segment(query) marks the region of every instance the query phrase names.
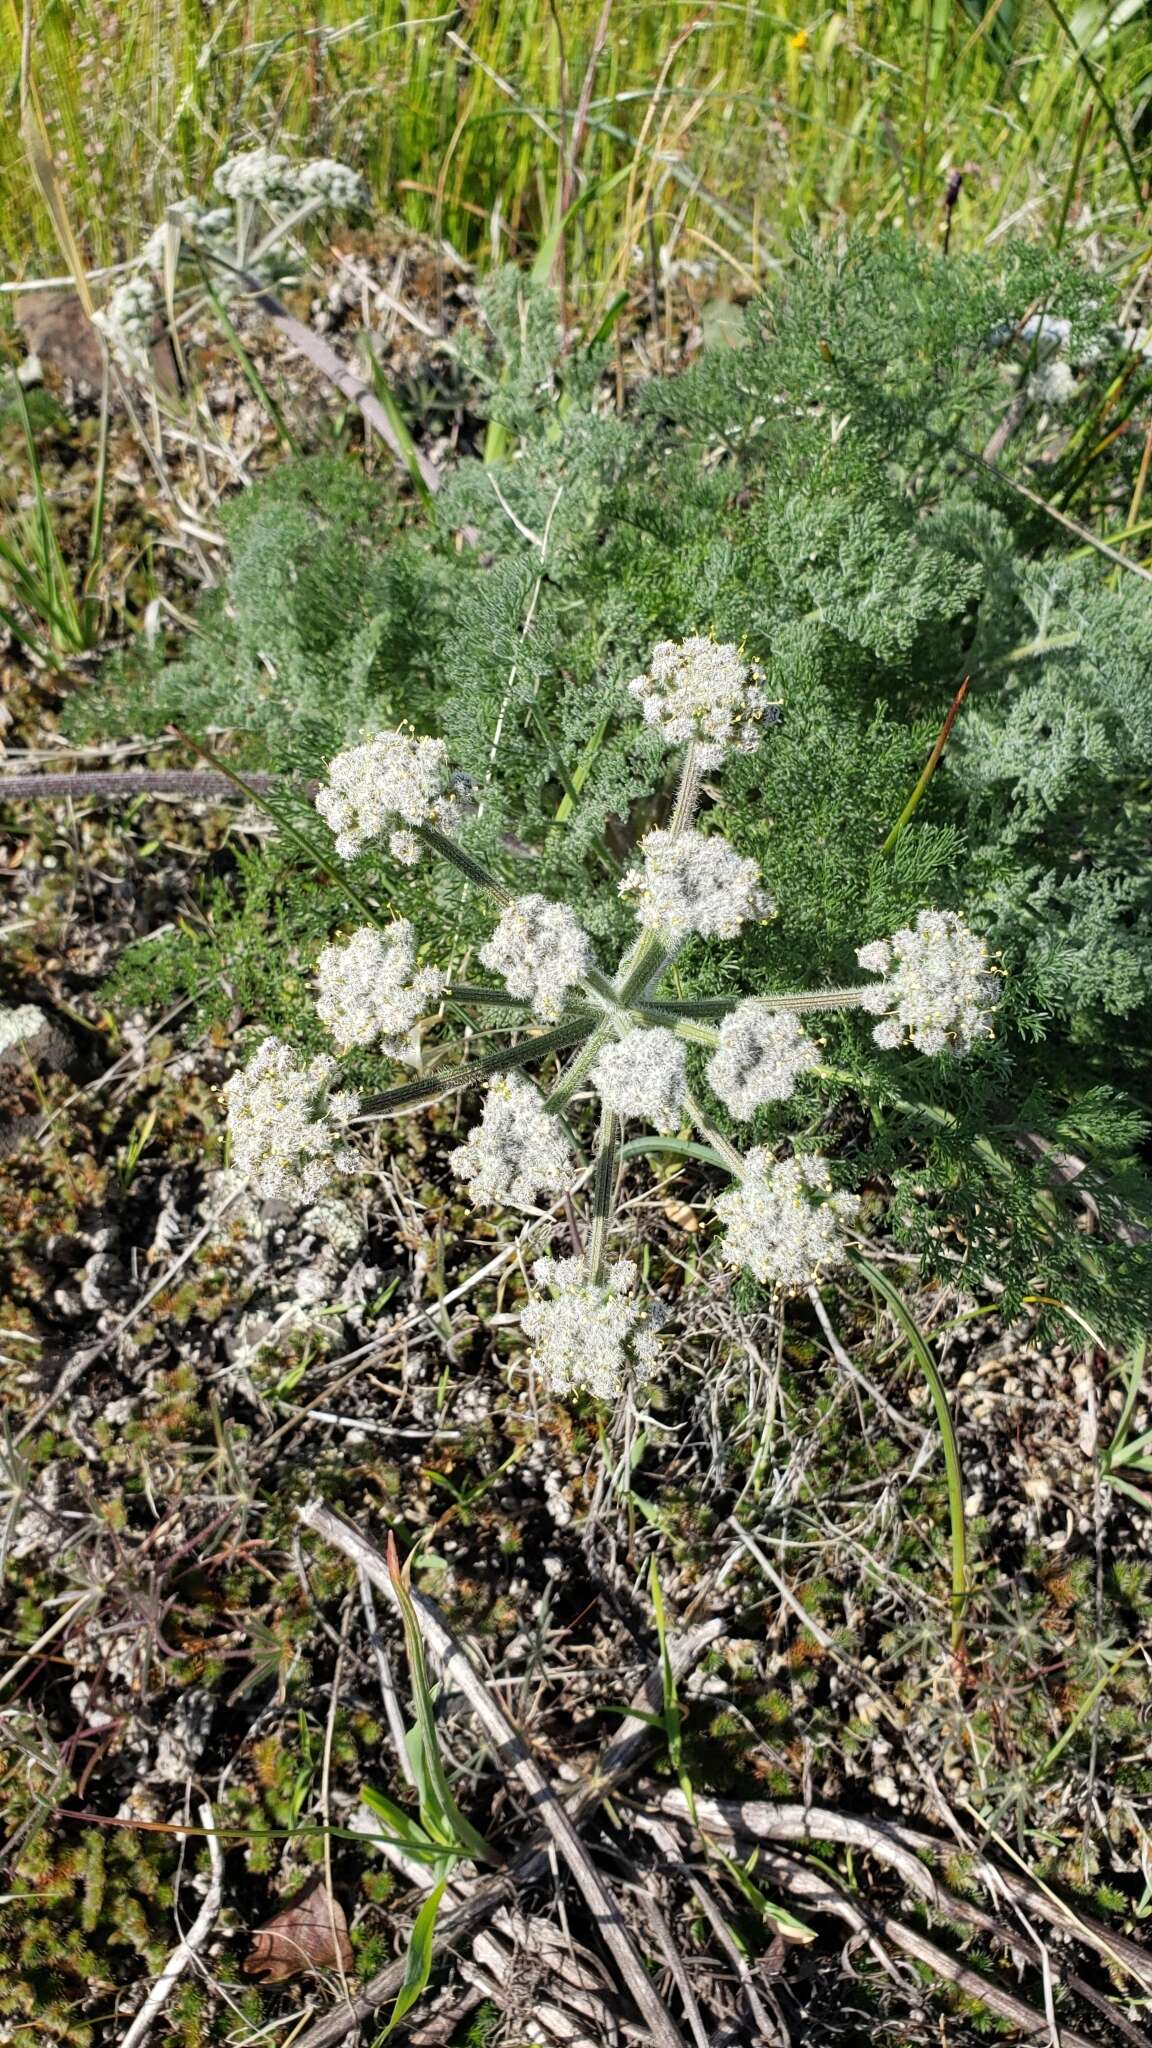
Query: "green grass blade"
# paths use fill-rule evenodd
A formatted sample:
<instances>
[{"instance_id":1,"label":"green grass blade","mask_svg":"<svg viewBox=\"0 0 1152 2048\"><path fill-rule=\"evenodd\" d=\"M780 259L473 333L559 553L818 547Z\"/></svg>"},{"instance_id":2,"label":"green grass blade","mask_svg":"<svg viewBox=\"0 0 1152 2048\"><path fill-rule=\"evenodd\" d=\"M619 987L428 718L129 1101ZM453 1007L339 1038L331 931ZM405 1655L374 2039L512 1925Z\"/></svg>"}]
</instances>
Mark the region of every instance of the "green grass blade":
<instances>
[{"instance_id":1,"label":"green grass blade","mask_svg":"<svg viewBox=\"0 0 1152 2048\"><path fill-rule=\"evenodd\" d=\"M963 1642L964 1609L968 1594L967 1545L962 1474L959 1450L947 1392L930 1351L907 1306L887 1277L859 1254L852 1254L852 1262L886 1303L903 1332L927 1382L934 1407L944 1453L948 1494L951 1550L952 1604L951 1644L954 1652L959 1652Z\"/></svg>"}]
</instances>

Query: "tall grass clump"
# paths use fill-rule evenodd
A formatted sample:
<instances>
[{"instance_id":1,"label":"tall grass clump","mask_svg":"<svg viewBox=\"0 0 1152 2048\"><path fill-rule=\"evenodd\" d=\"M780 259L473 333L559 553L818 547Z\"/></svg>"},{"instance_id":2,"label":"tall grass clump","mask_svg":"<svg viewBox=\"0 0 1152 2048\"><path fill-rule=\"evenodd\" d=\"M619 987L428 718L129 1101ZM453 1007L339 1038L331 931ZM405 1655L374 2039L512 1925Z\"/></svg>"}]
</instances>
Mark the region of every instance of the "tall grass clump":
<instances>
[{"instance_id":1,"label":"tall grass clump","mask_svg":"<svg viewBox=\"0 0 1152 2048\"><path fill-rule=\"evenodd\" d=\"M99 8L84 0L31 8L30 62L83 248L93 263L117 262L176 194L203 194L219 156L255 144L348 157L362 167L377 206L483 260L532 254L568 213L573 275L590 292L658 257L730 261L754 273L783 252L792 229L854 220L923 229L937 218L948 171L967 171L966 206L976 233L1086 230L1117 238L1138 230L1148 169L1148 55L1144 10L1096 3L1065 11L1044 0L991 9L918 0L789 19L756 7L586 0L564 9L486 0L468 10L415 13L393 0L367 12L352 0L329 0L305 20L279 0L206 12L186 0ZM10 272L57 264L53 235L22 151L18 118L22 12L15 4L0 14L7 119L0 128L0 249Z\"/></svg>"}]
</instances>

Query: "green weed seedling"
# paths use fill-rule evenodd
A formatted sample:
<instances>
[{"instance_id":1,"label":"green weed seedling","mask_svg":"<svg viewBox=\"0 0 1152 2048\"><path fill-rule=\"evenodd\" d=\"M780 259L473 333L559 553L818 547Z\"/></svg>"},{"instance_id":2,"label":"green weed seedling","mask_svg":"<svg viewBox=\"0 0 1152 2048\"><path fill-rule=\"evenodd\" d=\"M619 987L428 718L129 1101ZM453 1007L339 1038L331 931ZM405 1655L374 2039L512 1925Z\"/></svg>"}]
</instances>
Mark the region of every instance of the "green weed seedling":
<instances>
[{"instance_id":1,"label":"green weed seedling","mask_svg":"<svg viewBox=\"0 0 1152 2048\"><path fill-rule=\"evenodd\" d=\"M448 1782L435 1722L436 1689L429 1677L421 1632L409 1592L410 1560L401 1566L390 1534L388 1559L392 1588L401 1615L416 1717L405 1739L418 1801L418 1817L414 1817L377 1789L365 1786L362 1793L365 1806L385 1824L387 1839L429 1870L433 1886L414 1923L407 1950L405 1979L378 2040L388 2039L426 1988L432 1968L436 1920L453 1864L466 1858L491 1863L498 1860L491 1846L461 1813Z\"/></svg>"}]
</instances>

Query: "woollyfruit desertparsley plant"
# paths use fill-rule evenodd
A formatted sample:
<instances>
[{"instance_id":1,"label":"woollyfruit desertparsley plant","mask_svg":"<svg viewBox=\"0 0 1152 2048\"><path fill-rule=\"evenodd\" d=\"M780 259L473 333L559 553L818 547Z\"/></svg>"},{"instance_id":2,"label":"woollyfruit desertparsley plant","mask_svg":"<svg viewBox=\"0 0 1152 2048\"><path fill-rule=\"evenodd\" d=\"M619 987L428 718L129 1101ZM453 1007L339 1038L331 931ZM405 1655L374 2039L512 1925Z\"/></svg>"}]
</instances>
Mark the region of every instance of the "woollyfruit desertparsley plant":
<instances>
[{"instance_id":1,"label":"woollyfruit desertparsley plant","mask_svg":"<svg viewBox=\"0 0 1152 2048\"><path fill-rule=\"evenodd\" d=\"M626 1127L639 1124L664 1135L691 1128L732 1184L716 1201L720 1261L780 1290L803 1289L844 1260L860 1199L835 1186L832 1163L815 1150L736 1149L693 1088L688 1055L703 1047L707 1090L738 1123L791 1096L801 1076L828 1071L802 1016L856 1007L876 1016L875 1040L889 1050L907 1042L924 1054L960 1054L989 1034L998 985L982 944L955 913L925 910L907 927L857 953L874 978L844 987L690 1002L662 992L671 969L690 938L734 938L744 926L773 915L754 862L695 825L703 773L768 741L775 716L759 666L735 646L700 637L656 646L648 670L630 685L648 723L683 756L670 821L643 836L617 888L638 926L612 973L599 965L591 939L570 907L532 892L515 896L465 848L469 794L453 773L444 741L383 731L335 757L315 803L345 858L379 845L404 864L446 859L491 900L498 917L478 957L504 986L455 984L436 966L416 966L416 938L409 922L364 927L320 955L318 1014L340 1047L375 1047L390 1060L419 1061L421 1014L496 1008L509 1016L509 1044L457 1063L442 1049L434 1072L362 1100L332 1089L335 1062L323 1057L301 1070L287 1046L269 1039L228 1089L233 1155L260 1194L308 1198L349 1166L345 1135L349 1121L484 1086L483 1114L449 1163L476 1203L525 1209L569 1195L591 1177L591 1222L573 1257L540 1257L522 1324L539 1375L555 1393L582 1387L607 1398L658 1360L653 1318L639 1293L635 1263L609 1254L614 1199ZM575 1113L587 1095L600 1104L592 1166L582 1167Z\"/></svg>"},{"instance_id":2,"label":"woollyfruit desertparsley plant","mask_svg":"<svg viewBox=\"0 0 1152 2048\"><path fill-rule=\"evenodd\" d=\"M264 146L226 158L214 172L213 185L221 204L207 205L189 195L176 201L136 255L129 273L95 317L119 363L130 373L144 369L157 324L164 314L182 257L196 256L202 277L210 264L212 290L225 301L250 287L241 272L260 283L274 282L285 268L284 245L289 235L319 213L357 214L369 206L368 188L358 173L339 161L319 157L298 163Z\"/></svg>"}]
</instances>

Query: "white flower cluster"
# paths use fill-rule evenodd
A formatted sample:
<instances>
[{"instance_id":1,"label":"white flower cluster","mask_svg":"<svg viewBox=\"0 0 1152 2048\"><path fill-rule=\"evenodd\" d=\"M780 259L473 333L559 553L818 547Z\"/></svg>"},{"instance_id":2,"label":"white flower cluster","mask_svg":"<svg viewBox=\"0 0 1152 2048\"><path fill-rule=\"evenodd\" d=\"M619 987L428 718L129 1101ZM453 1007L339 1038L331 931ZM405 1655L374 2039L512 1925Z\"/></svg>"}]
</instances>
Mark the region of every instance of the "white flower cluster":
<instances>
[{"instance_id":1,"label":"white flower cluster","mask_svg":"<svg viewBox=\"0 0 1152 2048\"><path fill-rule=\"evenodd\" d=\"M702 766L716 767L730 751L753 751L760 742L769 702L764 690L764 672L755 661L746 661L734 644L719 644L707 637L695 636L681 643L662 641L654 647L648 672L634 679L627 687L641 705L646 722L657 725L670 745L696 741Z\"/></svg>"},{"instance_id":2,"label":"white flower cluster","mask_svg":"<svg viewBox=\"0 0 1152 2048\"><path fill-rule=\"evenodd\" d=\"M411 924L399 919L385 931L369 927L358 929L344 945L324 948L317 961L318 998L317 1013L342 1050L380 1040L382 1053L401 1061L414 1061L420 1052L413 1026L429 1004L436 1001L448 984L448 977L435 967L415 968L416 942Z\"/></svg>"},{"instance_id":3,"label":"white flower cluster","mask_svg":"<svg viewBox=\"0 0 1152 2048\"><path fill-rule=\"evenodd\" d=\"M232 1076L224 1088L233 1166L261 1197L297 1204L311 1202L327 1189L335 1173L355 1170L356 1156L339 1146L338 1128L358 1113L359 1099L353 1092L329 1092L338 1067L332 1058L321 1055L302 1068L293 1049L274 1036L264 1040L246 1069Z\"/></svg>"},{"instance_id":4,"label":"white flower cluster","mask_svg":"<svg viewBox=\"0 0 1152 2048\"><path fill-rule=\"evenodd\" d=\"M687 1088L685 1044L666 1027L636 1028L603 1048L589 1074L604 1106L625 1120L633 1119L649 1123L659 1131L674 1130L679 1122Z\"/></svg>"},{"instance_id":5,"label":"white flower cluster","mask_svg":"<svg viewBox=\"0 0 1152 2048\"><path fill-rule=\"evenodd\" d=\"M334 159L319 158L308 160L295 173L296 190L301 201L317 200L333 210L350 212L367 210L370 202L369 190L364 180L348 166Z\"/></svg>"},{"instance_id":6,"label":"white flower cluster","mask_svg":"<svg viewBox=\"0 0 1152 2048\"><path fill-rule=\"evenodd\" d=\"M160 303L159 296L151 278L141 275L128 278L113 291L106 306L95 315L95 322L105 335L110 347L127 369L135 371L146 365Z\"/></svg>"},{"instance_id":7,"label":"white flower cluster","mask_svg":"<svg viewBox=\"0 0 1152 2048\"><path fill-rule=\"evenodd\" d=\"M907 1035L922 1053L966 1052L976 1039L991 1036L990 1012L998 998L998 983L990 968L985 945L955 913L928 910L919 913L914 926L901 929L888 940L876 941L858 950L856 958L865 970L885 976L883 982L863 993L862 1007L882 1017L873 1034L877 1043L888 1050L900 1046Z\"/></svg>"},{"instance_id":8,"label":"white flower cluster","mask_svg":"<svg viewBox=\"0 0 1152 2048\"><path fill-rule=\"evenodd\" d=\"M538 1089L517 1075L497 1078L487 1090L481 1124L471 1131L465 1143L451 1154L449 1164L456 1176L469 1184L474 1200L523 1208L533 1206L539 1190L554 1194L566 1188L572 1177L572 1156L558 1120L545 1110Z\"/></svg>"},{"instance_id":9,"label":"white flower cluster","mask_svg":"<svg viewBox=\"0 0 1152 2048\"><path fill-rule=\"evenodd\" d=\"M216 168L212 185L222 197L232 200L293 204L296 198L298 170L287 155L260 146L228 158Z\"/></svg>"},{"instance_id":10,"label":"white flower cluster","mask_svg":"<svg viewBox=\"0 0 1152 2048\"><path fill-rule=\"evenodd\" d=\"M142 260L150 270L160 272L164 269L171 228L176 228L205 246L234 254L235 216L231 205L208 209L192 196L171 205L165 222L158 225L142 250Z\"/></svg>"},{"instance_id":11,"label":"white flower cluster","mask_svg":"<svg viewBox=\"0 0 1152 2048\"><path fill-rule=\"evenodd\" d=\"M530 1003L539 1016L550 1021L559 1017L568 994L595 963L591 944L572 911L564 904L554 902L535 892L517 897L503 913L488 943L479 951L480 962L503 978L510 993Z\"/></svg>"},{"instance_id":12,"label":"white flower cluster","mask_svg":"<svg viewBox=\"0 0 1152 2048\"><path fill-rule=\"evenodd\" d=\"M584 1260L542 1258L532 1268L539 1285L553 1289L553 1299L543 1295L529 1302L522 1315L522 1328L533 1344L532 1362L550 1391L561 1395L575 1388L585 1388L600 1399L611 1399L621 1392L626 1377L634 1370L652 1371L658 1362L659 1347L642 1303L632 1298L639 1277L634 1263L623 1259L610 1266L602 1283L591 1282Z\"/></svg>"},{"instance_id":13,"label":"white flower cluster","mask_svg":"<svg viewBox=\"0 0 1152 2048\"><path fill-rule=\"evenodd\" d=\"M448 830L458 821L458 806L448 791L447 751L443 742L429 737L413 738L396 731L385 731L337 756L329 765L328 783L316 793L315 807L336 835L336 850L344 859L352 859L369 843L387 833L389 846L396 858L410 865L419 857L420 845L411 828L431 823Z\"/></svg>"},{"instance_id":14,"label":"white flower cluster","mask_svg":"<svg viewBox=\"0 0 1152 2048\"><path fill-rule=\"evenodd\" d=\"M214 188L227 199L260 201L266 204L292 206L314 198L333 208L352 210L366 206L369 194L363 180L349 167L332 159L316 158L296 165L289 157L262 146L229 158L217 168L213 180Z\"/></svg>"},{"instance_id":15,"label":"white flower cluster","mask_svg":"<svg viewBox=\"0 0 1152 2048\"><path fill-rule=\"evenodd\" d=\"M859 1212L859 1199L845 1193L832 1193L828 1161L820 1155L798 1155L776 1163L765 1148L752 1148L745 1160L745 1178L716 1198L716 1214L728 1227L721 1254L727 1264L749 1270L760 1282L786 1289L801 1289L813 1282L824 1268L842 1262L845 1252L844 1227Z\"/></svg>"},{"instance_id":16,"label":"white flower cluster","mask_svg":"<svg viewBox=\"0 0 1152 2048\"><path fill-rule=\"evenodd\" d=\"M785 1100L793 1094L798 1076L819 1065L819 1049L791 1013L774 1011L766 1003L752 999L740 1003L720 1024L720 1046L707 1067L707 1078L714 1093L738 1119L748 1119L766 1102Z\"/></svg>"},{"instance_id":17,"label":"white flower cluster","mask_svg":"<svg viewBox=\"0 0 1152 2048\"><path fill-rule=\"evenodd\" d=\"M694 933L706 937L733 937L745 920L769 916L774 906L761 887L756 862L737 853L724 838L689 830L676 834L663 829L649 832L642 841L643 867L632 871L619 886L622 894L635 897L637 918L644 928L658 931L672 938Z\"/></svg>"}]
</instances>

